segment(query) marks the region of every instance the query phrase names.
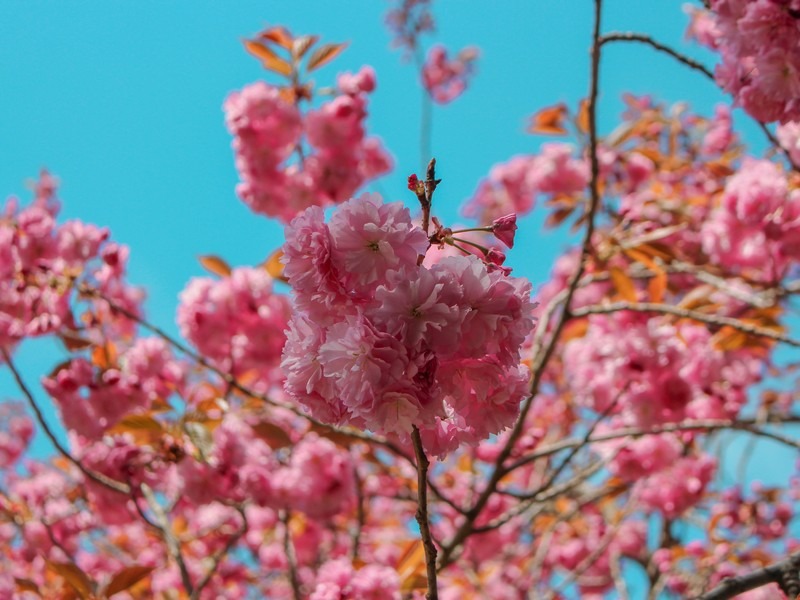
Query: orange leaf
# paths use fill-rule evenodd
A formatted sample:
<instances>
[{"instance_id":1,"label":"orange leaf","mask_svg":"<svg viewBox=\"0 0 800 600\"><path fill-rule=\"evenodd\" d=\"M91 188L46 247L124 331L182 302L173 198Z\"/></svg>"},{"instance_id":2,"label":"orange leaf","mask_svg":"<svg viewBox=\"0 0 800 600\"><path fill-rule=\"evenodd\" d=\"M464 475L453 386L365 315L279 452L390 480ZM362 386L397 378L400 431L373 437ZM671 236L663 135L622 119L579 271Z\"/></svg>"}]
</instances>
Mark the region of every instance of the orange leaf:
<instances>
[{"instance_id":1,"label":"orange leaf","mask_svg":"<svg viewBox=\"0 0 800 600\"><path fill-rule=\"evenodd\" d=\"M243 42L247 50L262 61L262 65L269 70L288 77L292 74L292 67L287 61L281 58L272 50L263 44L249 40L244 40Z\"/></svg>"},{"instance_id":2,"label":"orange leaf","mask_svg":"<svg viewBox=\"0 0 800 600\"><path fill-rule=\"evenodd\" d=\"M548 107L541 110L531 117L530 123L526 131L533 134L558 135L563 135L567 133L563 125L563 122L567 113L567 108L565 104L561 103L554 106Z\"/></svg>"},{"instance_id":3,"label":"orange leaf","mask_svg":"<svg viewBox=\"0 0 800 600\"><path fill-rule=\"evenodd\" d=\"M711 342L716 349L724 351L731 351L739 349L745 346L748 341L748 335L729 326L724 326L711 338Z\"/></svg>"},{"instance_id":4,"label":"orange leaf","mask_svg":"<svg viewBox=\"0 0 800 600\"><path fill-rule=\"evenodd\" d=\"M575 119L575 123L577 128L580 132L585 134L588 133L590 125L589 118L589 101L585 98L580 101L578 113Z\"/></svg>"},{"instance_id":5,"label":"orange leaf","mask_svg":"<svg viewBox=\"0 0 800 600\"><path fill-rule=\"evenodd\" d=\"M52 571L64 579L79 595L83 599L87 599L91 597L93 584L90 578L78 567L74 564L57 562L46 560L47 567Z\"/></svg>"},{"instance_id":6,"label":"orange leaf","mask_svg":"<svg viewBox=\"0 0 800 600\"><path fill-rule=\"evenodd\" d=\"M116 364L117 354L116 348L112 341L108 341L104 346L95 346L92 352L92 363L100 369L106 369L110 368Z\"/></svg>"},{"instance_id":7,"label":"orange leaf","mask_svg":"<svg viewBox=\"0 0 800 600\"><path fill-rule=\"evenodd\" d=\"M346 43L342 43L338 44L325 44L313 52L308 61L307 66L307 71L310 72L325 65L331 61L343 51L347 45Z\"/></svg>"},{"instance_id":8,"label":"orange leaf","mask_svg":"<svg viewBox=\"0 0 800 600\"><path fill-rule=\"evenodd\" d=\"M293 37L287 29L283 27L273 27L263 31L259 34L259 38L272 42L288 50L291 50L293 43Z\"/></svg>"},{"instance_id":9,"label":"orange leaf","mask_svg":"<svg viewBox=\"0 0 800 600\"><path fill-rule=\"evenodd\" d=\"M304 35L293 40L291 51L293 57L297 60L301 59L306 53L319 39L319 37L314 35Z\"/></svg>"},{"instance_id":10,"label":"orange leaf","mask_svg":"<svg viewBox=\"0 0 800 600\"><path fill-rule=\"evenodd\" d=\"M662 303L667 287L667 274L662 270L657 273L655 277L648 282L648 291L651 301L655 303Z\"/></svg>"},{"instance_id":11,"label":"orange leaf","mask_svg":"<svg viewBox=\"0 0 800 600\"><path fill-rule=\"evenodd\" d=\"M104 592L105 596L110 597L119 592L129 589L147 576L153 571L154 567L150 567L134 565L129 567L124 568L116 573L111 580Z\"/></svg>"},{"instance_id":12,"label":"orange leaf","mask_svg":"<svg viewBox=\"0 0 800 600\"><path fill-rule=\"evenodd\" d=\"M564 207L556 210L549 214L545 222L545 227L552 228L558 226L572 214L575 208L574 205L570 207Z\"/></svg>"},{"instance_id":13,"label":"orange leaf","mask_svg":"<svg viewBox=\"0 0 800 600\"><path fill-rule=\"evenodd\" d=\"M231 267L222 259L213 255L205 255L198 258L201 265L208 271L221 277L226 277L230 275L232 271Z\"/></svg>"},{"instance_id":14,"label":"orange leaf","mask_svg":"<svg viewBox=\"0 0 800 600\"><path fill-rule=\"evenodd\" d=\"M40 591L36 583L29 579L15 577L14 580L16 584L18 591L28 591L33 592L41 596Z\"/></svg>"},{"instance_id":15,"label":"orange leaf","mask_svg":"<svg viewBox=\"0 0 800 600\"><path fill-rule=\"evenodd\" d=\"M284 283L288 283L288 279L284 275L284 267L281 261L283 254L282 250L279 248L271 254L263 264L266 271L274 278L283 281Z\"/></svg>"},{"instance_id":16,"label":"orange leaf","mask_svg":"<svg viewBox=\"0 0 800 600\"><path fill-rule=\"evenodd\" d=\"M617 291L624 300L631 302L636 302L637 300L636 290L632 281L621 268L611 266L609 270L609 274Z\"/></svg>"},{"instance_id":17,"label":"orange leaf","mask_svg":"<svg viewBox=\"0 0 800 600\"><path fill-rule=\"evenodd\" d=\"M424 549L421 540L416 540L407 544L398 561L396 569L401 581L401 591L408 593L415 589L424 589L427 585L426 579L423 575L425 568L425 558Z\"/></svg>"}]
</instances>

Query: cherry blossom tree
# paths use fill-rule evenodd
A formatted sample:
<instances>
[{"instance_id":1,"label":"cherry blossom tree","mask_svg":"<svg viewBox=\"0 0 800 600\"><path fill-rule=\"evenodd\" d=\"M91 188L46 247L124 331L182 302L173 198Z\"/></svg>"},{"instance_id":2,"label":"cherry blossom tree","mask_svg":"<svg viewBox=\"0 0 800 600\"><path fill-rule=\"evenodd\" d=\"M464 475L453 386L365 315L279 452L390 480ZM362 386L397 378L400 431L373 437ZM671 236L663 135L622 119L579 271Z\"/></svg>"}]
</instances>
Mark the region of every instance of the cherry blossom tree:
<instances>
[{"instance_id":1,"label":"cherry blossom tree","mask_svg":"<svg viewBox=\"0 0 800 600\"><path fill-rule=\"evenodd\" d=\"M793 466L781 487L725 484L726 453L713 451L725 432L800 450L792 375L797 366L778 350L800 346L792 331L791 302L800 285L800 5L797 0L712 0L689 10L688 34L720 55L715 72L645 33L608 30L600 0L595 0L587 97L577 107L554 103L531 116L529 133L571 139L543 144L538 153L500 158L462 208L469 225L442 222L436 209L447 180L447 148L430 157L426 123L431 103L458 102L481 63L477 47L453 51L433 42L436 26L431 0L394 1L385 19L405 60L413 61L426 102L421 145L428 167L386 200L363 186L397 166L379 137L367 133L366 118L379 75L368 65L316 86L309 75L340 56L345 46L271 25L243 44L266 69L265 79L230 93L223 105L240 181L235 192L254 213L283 222L286 237L265 263L233 268L217 255L201 258L210 276L189 280L178 301L179 340L145 316L144 292L125 276L129 248L113 241L109 230L79 221L60 221L56 177L42 171L29 201L7 200L0 219L0 365L16 382L19 402L0 404L0 598L313 598L628 598L632 579L642 580L646 598L796 598L800 593L800 550L794 534L800 482ZM630 94L616 128L601 132L597 117L603 54L609 45L635 44L666 55L729 93L731 102L703 113ZM547 227L571 229L574 244L554 263L549 281L531 283L515 274L504 253L526 229L522 217L534 210L547 212ZM22 343L43 336L59 339L69 357L40 378L68 441L49 426L36 392L14 358ZM750 154L732 125L731 106L742 108L760 126L770 145L763 155ZM51 440L57 454L49 460L32 460L27 448L37 427Z\"/></svg>"}]
</instances>

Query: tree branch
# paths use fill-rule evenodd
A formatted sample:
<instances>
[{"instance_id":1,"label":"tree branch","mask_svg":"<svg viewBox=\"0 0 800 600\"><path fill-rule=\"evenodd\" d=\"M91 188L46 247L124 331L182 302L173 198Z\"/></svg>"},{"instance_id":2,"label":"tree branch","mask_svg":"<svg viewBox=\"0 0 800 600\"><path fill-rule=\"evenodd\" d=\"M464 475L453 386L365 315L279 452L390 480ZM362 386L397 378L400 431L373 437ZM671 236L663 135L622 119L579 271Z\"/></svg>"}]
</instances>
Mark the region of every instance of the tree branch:
<instances>
[{"instance_id":1,"label":"tree branch","mask_svg":"<svg viewBox=\"0 0 800 600\"><path fill-rule=\"evenodd\" d=\"M451 562L455 549L466 539L473 529L475 521L489 500L505 471L503 464L509 457L525 426L525 421L533 401L537 394L547 365L553 354L561 333L570 316L569 305L573 296L584 273L591 254L592 238L595 228L595 218L601 203L599 184L598 134L597 129L597 101L599 92L600 32L602 0L595 0L594 21L591 50L591 61L588 111L589 129L589 153L591 172L589 185L590 193L590 202L586 215L586 227L581 248L581 257L577 268L567 285L564 302L565 308L554 328L548 344L534 356L530 394L523 404L518 418L495 462L492 473L486 486L470 510L466 512L464 521L448 543L443 546L438 568L441 570Z\"/></svg>"},{"instance_id":2,"label":"tree branch","mask_svg":"<svg viewBox=\"0 0 800 600\"><path fill-rule=\"evenodd\" d=\"M714 75L712 71L697 61L656 40L645 34L630 32L612 32L601 36L600 41L601 45L613 42L636 42L645 44L660 52L667 54L671 56L683 64L701 73L714 82Z\"/></svg>"},{"instance_id":3,"label":"tree branch","mask_svg":"<svg viewBox=\"0 0 800 600\"><path fill-rule=\"evenodd\" d=\"M65 446L61 444L47 423L32 393L23 380L10 355L4 346L0 346L0 354L11 372L20 390L26 398L36 417L37 421L50 441L59 453L78 468L88 478L114 491L126 495L130 494L130 487L124 483L115 480L103 474L84 466L80 460L73 456Z\"/></svg>"},{"instance_id":4,"label":"tree branch","mask_svg":"<svg viewBox=\"0 0 800 600\"><path fill-rule=\"evenodd\" d=\"M790 598L796 597L800 592L800 585L798 585L798 570L800 570L800 552L796 552L783 561L762 568L748 574L725 579L714 589L698 597L697 600L727 600L745 592L773 583L780 585Z\"/></svg>"},{"instance_id":5,"label":"tree branch","mask_svg":"<svg viewBox=\"0 0 800 600\"><path fill-rule=\"evenodd\" d=\"M572 316L579 317L587 316L591 314L608 314L621 311L650 312L673 315L679 317L719 326L728 326L741 332L778 341L796 347L800 347L800 341L772 329L750 324L734 318L721 315L708 314L667 304L621 301L603 305L593 305L576 309Z\"/></svg>"},{"instance_id":6,"label":"tree branch","mask_svg":"<svg viewBox=\"0 0 800 600\"><path fill-rule=\"evenodd\" d=\"M429 461L424 450L419 429L414 425L412 433L412 440L417 460L418 488L418 499L416 516L425 553L428 588L426 595L426 600L438 600L438 595L436 562L437 560L437 550L430 530L427 506L427 474L429 466Z\"/></svg>"}]
</instances>

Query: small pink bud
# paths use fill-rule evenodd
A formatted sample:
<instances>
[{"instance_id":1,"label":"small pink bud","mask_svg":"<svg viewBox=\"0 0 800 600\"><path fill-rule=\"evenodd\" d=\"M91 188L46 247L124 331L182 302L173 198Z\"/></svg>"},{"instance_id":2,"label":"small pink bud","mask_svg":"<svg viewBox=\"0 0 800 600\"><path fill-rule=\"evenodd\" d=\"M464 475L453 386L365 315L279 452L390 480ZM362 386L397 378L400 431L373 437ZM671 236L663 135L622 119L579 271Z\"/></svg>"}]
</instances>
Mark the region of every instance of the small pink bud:
<instances>
[{"instance_id":1,"label":"small pink bud","mask_svg":"<svg viewBox=\"0 0 800 600\"><path fill-rule=\"evenodd\" d=\"M506 245L509 248L513 248L515 233L517 229L515 213L512 213L495 220L492 225L492 230L496 238Z\"/></svg>"},{"instance_id":2,"label":"small pink bud","mask_svg":"<svg viewBox=\"0 0 800 600\"><path fill-rule=\"evenodd\" d=\"M507 256L500 250L495 248L490 248L485 254L485 258L486 262L494 264L499 266L503 264Z\"/></svg>"},{"instance_id":3,"label":"small pink bud","mask_svg":"<svg viewBox=\"0 0 800 600\"><path fill-rule=\"evenodd\" d=\"M412 191L416 192L419 181L417 175L415 174L411 174L408 178L407 182L408 189Z\"/></svg>"}]
</instances>

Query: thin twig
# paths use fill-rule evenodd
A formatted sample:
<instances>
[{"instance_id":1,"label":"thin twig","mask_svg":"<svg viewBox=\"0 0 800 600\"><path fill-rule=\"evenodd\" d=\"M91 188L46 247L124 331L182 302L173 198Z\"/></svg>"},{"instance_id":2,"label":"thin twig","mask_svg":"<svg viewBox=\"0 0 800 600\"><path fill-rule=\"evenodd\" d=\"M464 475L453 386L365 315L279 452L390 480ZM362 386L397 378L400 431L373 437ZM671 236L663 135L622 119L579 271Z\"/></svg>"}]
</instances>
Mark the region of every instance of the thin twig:
<instances>
[{"instance_id":1,"label":"thin twig","mask_svg":"<svg viewBox=\"0 0 800 600\"><path fill-rule=\"evenodd\" d=\"M568 439L548 445L520 458L506 468L508 472L512 471L531 462L558 452L584 444L598 443L625 438L635 438L666 433L695 430L699 431L732 430L745 431L763 437L771 439L796 449L800 450L800 441L779 434L760 427L753 421L729 420L689 420L676 423L669 423L648 428L628 427L605 433L591 436L588 440L578 439Z\"/></svg>"},{"instance_id":2,"label":"thin twig","mask_svg":"<svg viewBox=\"0 0 800 600\"><path fill-rule=\"evenodd\" d=\"M157 526L161 533L170 555L177 564L185 591L191 597L194 592L194 587L183 556L181 547L179 542L172 531L167 515L160 504L151 488L146 484L142 484L140 487L142 494L155 517Z\"/></svg>"},{"instance_id":3,"label":"thin twig","mask_svg":"<svg viewBox=\"0 0 800 600\"><path fill-rule=\"evenodd\" d=\"M280 519L284 526L283 547L287 560L288 576L290 583L294 600L301 600L302 596L297 570L297 561L294 546L291 537L291 533L289 525L290 515L288 509L280 510Z\"/></svg>"},{"instance_id":4,"label":"thin twig","mask_svg":"<svg viewBox=\"0 0 800 600\"><path fill-rule=\"evenodd\" d=\"M667 304L656 303L620 301L602 305L593 305L574 310L572 316L579 317L587 316L591 314L608 314L621 311L648 312L666 314L719 326L728 326L741 332L778 341L796 347L800 347L800 341L790 337L775 330L743 322L735 318L719 315L708 314Z\"/></svg>"},{"instance_id":5,"label":"thin twig","mask_svg":"<svg viewBox=\"0 0 800 600\"><path fill-rule=\"evenodd\" d=\"M436 562L437 560L437 551L430 528L427 501L427 474L429 466L429 461L424 450L419 429L414 425L412 432L412 440L417 460L418 488L418 499L416 515L426 559L426 571L428 587L426 595L426 600L438 600L438 595Z\"/></svg>"},{"instance_id":6,"label":"thin twig","mask_svg":"<svg viewBox=\"0 0 800 600\"><path fill-rule=\"evenodd\" d=\"M58 452L74 465L88 478L112 490L126 495L130 494L130 487L124 483L115 480L103 474L84 466L80 460L73 456L65 446L61 444L47 423L42 412L34 398L33 394L23 380L12 359L5 347L0 346L0 353L4 361L10 370L20 390L26 398L36 417L37 421L48 438Z\"/></svg>"},{"instance_id":7,"label":"thin twig","mask_svg":"<svg viewBox=\"0 0 800 600\"><path fill-rule=\"evenodd\" d=\"M195 588L191 596L191 600L199 600L201 594L203 590L209 583L216 572L221 562L243 535L247 533L248 525L244 510L240 507L235 507L242 520L242 526L230 536L223 547L217 552L213 556L209 567L205 574Z\"/></svg>"},{"instance_id":8,"label":"thin twig","mask_svg":"<svg viewBox=\"0 0 800 600\"><path fill-rule=\"evenodd\" d=\"M786 559L777 563L756 570L748 574L724 579L716 588L698 597L697 600L727 600L745 592L773 583L782 584L787 574L792 574L796 579L800 563L800 551L791 555ZM792 590L795 596L800 590Z\"/></svg>"},{"instance_id":9,"label":"thin twig","mask_svg":"<svg viewBox=\"0 0 800 600\"><path fill-rule=\"evenodd\" d=\"M700 72L713 81L715 76L712 71L697 61L660 42L645 34L630 32L613 32L602 35L599 41L601 45L613 42L638 42L648 45L658 51L668 54L683 64L691 68Z\"/></svg>"}]
</instances>

